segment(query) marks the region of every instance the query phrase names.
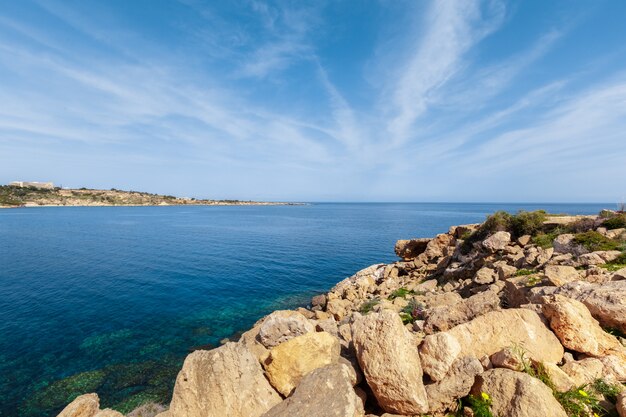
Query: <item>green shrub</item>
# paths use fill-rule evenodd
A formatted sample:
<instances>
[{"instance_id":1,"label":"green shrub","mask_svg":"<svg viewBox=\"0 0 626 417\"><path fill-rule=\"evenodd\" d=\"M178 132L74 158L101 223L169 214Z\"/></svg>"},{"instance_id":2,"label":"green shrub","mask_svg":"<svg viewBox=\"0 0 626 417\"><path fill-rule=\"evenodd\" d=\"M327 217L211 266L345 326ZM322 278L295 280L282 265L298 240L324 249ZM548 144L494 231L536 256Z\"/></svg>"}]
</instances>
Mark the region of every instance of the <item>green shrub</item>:
<instances>
[{"instance_id":1,"label":"green shrub","mask_svg":"<svg viewBox=\"0 0 626 417\"><path fill-rule=\"evenodd\" d=\"M480 396L469 395L466 399L467 406L471 408L473 412L474 417L495 417L491 411L491 407L492 401L489 395L482 391Z\"/></svg>"},{"instance_id":2,"label":"green shrub","mask_svg":"<svg viewBox=\"0 0 626 417\"><path fill-rule=\"evenodd\" d=\"M616 250L620 248L620 243L616 241L612 240L601 234L595 231L587 231L589 232L580 233L575 235L574 240L575 243L584 246L587 250L592 251L603 251Z\"/></svg>"},{"instance_id":3,"label":"green shrub","mask_svg":"<svg viewBox=\"0 0 626 417\"><path fill-rule=\"evenodd\" d=\"M560 230L556 231L553 231L549 233L541 233L536 235L532 237L532 243L544 249L552 247L554 239L559 235L561 231Z\"/></svg>"},{"instance_id":4,"label":"green shrub","mask_svg":"<svg viewBox=\"0 0 626 417\"><path fill-rule=\"evenodd\" d=\"M366 314L372 311L374 307L380 303L380 299L376 298L366 301L360 306L359 311L362 314Z\"/></svg>"},{"instance_id":5,"label":"green shrub","mask_svg":"<svg viewBox=\"0 0 626 417\"><path fill-rule=\"evenodd\" d=\"M527 269L519 269L515 274L516 277L530 275L535 273L535 271Z\"/></svg>"},{"instance_id":6,"label":"green shrub","mask_svg":"<svg viewBox=\"0 0 626 417\"><path fill-rule=\"evenodd\" d=\"M510 229L514 236L519 237L525 235L534 235L538 233L542 230L544 222L548 216L544 210L531 211L533 212L520 211L515 215L511 217L510 224Z\"/></svg>"},{"instance_id":7,"label":"green shrub","mask_svg":"<svg viewBox=\"0 0 626 417\"><path fill-rule=\"evenodd\" d=\"M602 223L602 226L607 228L608 229L613 229L626 228L626 213L623 213L616 215L606 220Z\"/></svg>"},{"instance_id":8,"label":"green shrub","mask_svg":"<svg viewBox=\"0 0 626 417\"><path fill-rule=\"evenodd\" d=\"M389 295L388 300L392 300L396 298L406 298L407 295L414 295L416 291L405 289L407 288L402 287L396 290L395 290Z\"/></svg>"},{"instance_id":9,"label":"green shrub","mask_svg":"<svg viewBox=\"0 0 626 417\"><path fill-rule=\"evenodd\" d=\"M596 379L591 385L594 391L604 396L609 402L615 403L619 394L622 389L619 384L612 384L607 382L603 379Z\"/></svg>"},{"instance_id":10,"label":"green shrub","mask_svg":"<svg viewBox=\"0 0 626 417\"><path fill-rule=\"evenodd\" d=\"M422 303L417 302L415 299L411 299L408 304L408 305L403 308L399 314L404 324L413 323L417 320L423 319L423 315L425 307Z\"/></svg>"}]
</instances>

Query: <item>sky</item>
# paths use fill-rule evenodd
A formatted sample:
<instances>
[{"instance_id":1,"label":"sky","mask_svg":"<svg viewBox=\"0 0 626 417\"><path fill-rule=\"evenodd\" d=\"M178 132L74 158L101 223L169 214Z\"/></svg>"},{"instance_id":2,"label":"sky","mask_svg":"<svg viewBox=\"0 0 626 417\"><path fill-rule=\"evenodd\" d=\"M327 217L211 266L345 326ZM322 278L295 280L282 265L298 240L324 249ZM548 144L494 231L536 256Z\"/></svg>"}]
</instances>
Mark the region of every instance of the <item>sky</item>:
<instances>
[{"instance_id":1,"label":"sky","mask_svg":"<svg viewBox=\"0 0 626 417\"><path fill-rule=\"evenodd\" d=\"M626 197L626 2L620 0L488 1L466 0L271 1L131 0L0 0L0 184L16 180L52 181L65 187L115 188L203 198L288 201L499 202L622 202Z\"/></svg>"}]
</instances>

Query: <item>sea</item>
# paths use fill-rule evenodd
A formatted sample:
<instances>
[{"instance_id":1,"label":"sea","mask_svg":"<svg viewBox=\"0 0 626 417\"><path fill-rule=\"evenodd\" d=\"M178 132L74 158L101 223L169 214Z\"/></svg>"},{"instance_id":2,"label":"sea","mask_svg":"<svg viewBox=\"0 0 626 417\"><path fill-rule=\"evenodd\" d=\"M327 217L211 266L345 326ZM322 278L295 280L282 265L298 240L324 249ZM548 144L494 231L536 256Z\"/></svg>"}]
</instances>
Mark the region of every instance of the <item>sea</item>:
<instances>
[{"instance_id":1,"label":"sea","mask_svg":"<svg viewBox=\"0 0 626 417\"><path fill-rule=\"evenodd\" d=\"M330 203L313 203L304 205L274 206L55 207L0 209L0 416L54 416L77 395L97 391L102 406L128 412L144 402L168 403L176 376L186 355L195 349L211 349L227 338L235 338L272 310L305 306L313 295L328 291L335 283L372 264L397 260L392 247L397 239L428 237L447 231L451 225L482 222L488 214L498 210L510 211L544 209L552 213L593 214L614 204Z\"/></svg>"}]
</instances>

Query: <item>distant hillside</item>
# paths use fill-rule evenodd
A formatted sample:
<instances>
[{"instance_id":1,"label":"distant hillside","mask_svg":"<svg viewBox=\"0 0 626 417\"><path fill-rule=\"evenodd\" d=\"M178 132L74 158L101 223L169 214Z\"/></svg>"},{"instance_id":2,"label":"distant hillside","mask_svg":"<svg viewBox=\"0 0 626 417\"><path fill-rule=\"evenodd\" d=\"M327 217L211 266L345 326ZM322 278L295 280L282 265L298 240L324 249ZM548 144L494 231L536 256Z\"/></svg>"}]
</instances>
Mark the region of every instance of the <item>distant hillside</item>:
<instances>
[{"instance_id":1,"label":"distant hillside","mask_svg":"<svg viewBox=\"0 0 626 417\"><path fill-rule=\"evenodd\" d=\"M202 200L191 198L179 198L168 195L162 195L133 191L126 191L114 189L109 190L83 189L64 189L60 188L46 189L31 187L23 187L10 185L0 186L0 207L39 206L145 206L168 205L272 205L285 203L275 203L229 200Z\"/></svg>"}]
</instances>

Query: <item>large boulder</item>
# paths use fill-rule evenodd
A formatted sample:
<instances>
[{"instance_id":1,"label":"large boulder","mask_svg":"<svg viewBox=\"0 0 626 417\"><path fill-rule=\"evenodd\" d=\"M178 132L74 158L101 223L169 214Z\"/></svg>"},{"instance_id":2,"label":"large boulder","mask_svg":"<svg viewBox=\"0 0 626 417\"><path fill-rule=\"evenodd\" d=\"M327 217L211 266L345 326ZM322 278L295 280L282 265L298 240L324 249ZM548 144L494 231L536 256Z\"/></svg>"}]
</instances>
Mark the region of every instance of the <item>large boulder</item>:
<instances>
[{"instance_id":1,"label":"large boulder","mask_svg":"<svg viewBox=\"0 0 626 417\"><path fill-rule=\"evenodd\" d=\"M511 239L511 233L503 231L498 231L487 238L482 242L482 246L489 251L494 252L502 250L510 243Z\"/></svg>"},{"instance_id":2,"label":"large boulder","mask_svg":"<svg viewBox=\"0 0 626 417\"><path fill-rule=\"evenodd\" d=\"M94 393L86 394L77 397L69 404L65 407L57 417L125 417L119 412L108 408L101 410L99 408L99 399L98 395Z\"/></svg>"},{"instance_id":3,"label":"large boulder","mask_svg":"<svg viewBox=\"0 0 626 417\"><path fill-rule=\"evenodd\" d=\"M476 383L472 389L473 395L480 396L483 392L491 397L491 410L494 416L521 417L567 417L567 413L553 395L552 390L538 379L532 377L527 374L506 369L492 369L478 376Z\"/></svg>"},{"instance_id":4,"label":"large boulder","mask_svg":"<svg viewBox=\"0 0 626 417\"><path fill-rule=\"evenodd\" d=\"M590 252L583 246L575 243L574 239L575 235L573 234L562 234L553 239L553 245L555 252L560 253L569 253L573 255L578 256Z\"/></svg>"},{"instance_id":5,"label":"large boulder","mask_svg":"<svg viewBox=\"0 0 626 417\"><path fill-rule=\"evenodd\" d=\"M232 342L210 351L198 350L187 356L177 378L169 411L170 417L258 417L280 402L281 398L268 382L256 357L242 344Z\"/></svg>"},{"instance_id":6,"label":"large boulder","mask_svg":"<svg viewBox=\"0 0 626 417\"><path fill-rule=\"evenodd\" d=\"M260 327L258 335L259 341L268 349L278 345L294 337L315 331L315 326L303 315L295 311L285 310L277 310L266 317Z\"/></svg>"},{"instance_id":7,"label":"large boulder","mask_svg":"<svg viewBox=\"0 0 626 417\"><path fill-rule=\"evenodd\" d=\"M427 334L431 334L437 331L445 331L460 324L467 322L478 316L500 308L500 299L498 295L495 291L485 291L453 304L437 307L426 311L425 316L425 325L424 329ZM455 293L445 293L448 294L457 294Z\"/></svg>"},{"instance_id":8,"label":"large boulder","mask_svg":"<svg viewBox=\"0 0 626 417\"><path fill-rule=\"evenodd\" d=\"M395 245L395 252L397 256L405 260L409 260L415 258L421 254L425 251L427 246L431 239L429 238L417 238L419 239L402 240L398 240Z\"/></svg>"},{"instance_id":9,"label":"large boulder","mask_svg":"<svg viewBox=\"0 0 626 417\"><path fill-rule=\"evenodd\" d=\"M295 416L318 417L360 417L364 416L363 402L356 394L351 382L351 372L345 364L332 364L315 370L306 375L290 397L264 414L263 417L291 417Z\"/></svg>"},{"instance_id":10,"label":"large boulder","mask_svg":"<svg viewBox=\"0 0 626 417\"><path fill-rule=\"evenodd\" d=\"M480 362L475 358L466 357L456 360L452 366L450 371L441 381L426 385L426 391L429 404L429 413L439 413L451 408L459 399L467 395L474 384L475 376L483 372L483 368Z\"/></svg>"},{"instance_id":11,"label":"large boulder","mask_svg":"<svg viewBox=\"0 0 626 417\"><path fill-rule=\"evenodd\" d=\"M554 295L545 297L545 301L542 307L543 313L548 319L552 329L566 348L579 352L589 354L593 356L602 356L613 350L622 348L617 338L607 333L600 327L598 323L592 316L584 304L576 300L559 295Z\"/></svg>"},{"instance_id":12,"label":"large boulder","mask_svg":"<svg viewBox=\"0 0 626 417\"><path fill-rule=\"evenodd\" d=\"M414 338L403 325L399 315L392 311L384 310L380 312L359 317L352 323L352 338L358 360L367 381L379 405L387 412L409 415L426 413L429 409L425 390L422 379L422 369Z\"/></svg>"},{"instance_id":13,"label":"large boulder","mask_svg":"<svg viewBox=\"0 0 626 417\"><path fill-rule=\"evenodd\" d=\"M81 395L76 398L69 404L65 407L57 417L93 417L99 410L99 399L97 394L93 393Z\"/></svg>"},{"instance_id":14,"label":"large boulder","mask_svg":"<svg viewBox=\"0 0 626 417\"><path fill-rule=\"evenodd\" d=\"M267 376L271 384L284 396L289 396L305 375L315 369L339 362L341 347L338 339L326 332L318 332L316 333L308 333L289 340L275 347L271 350L268 358L264 364Z\"/></svg>"},{"instance_id":15,"label":"large boulder","mask_svg":"<svg viewBox=\"0 0 626 417\"><path fill-rule=\"evenodd\" d=\"M558 287L570 282L580 280L581 276L575 268L570 266L556 265L547 265L544 270L544 274L548 281L553 285Z\"/></svg>"},{"instance_id":16,"label":"large boulder","mask_svg":"<svg viewBox=\"0 0 626 417\"><path fill-rule=\"evenodd\" d=\"M452 364L458 357L469 356L479 358L491 355L505 348L516 344L524 347L529 357L535 360L556 363L561 360L564 350L556 336L546 327L537 313L527 309L510 309L499 311L493 311L478 317L467 323L459 325L447 331L432 335L426 336L420 348L420 356L424 372L435 381L441 380L449 370Z\"/></svg>"},{"instance_id":17,"label":"large boulder","mask_svg":"<svg viewBox=\"0 0 626 417\"><path fill-rule=\"evenodd\" d=\"M626 417L626 390L624 390L618 395L616 403L616 408L619 416L622 417Z\"/></svg>"}]
</instances>

